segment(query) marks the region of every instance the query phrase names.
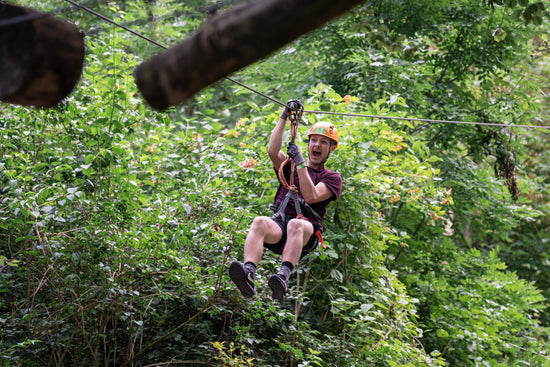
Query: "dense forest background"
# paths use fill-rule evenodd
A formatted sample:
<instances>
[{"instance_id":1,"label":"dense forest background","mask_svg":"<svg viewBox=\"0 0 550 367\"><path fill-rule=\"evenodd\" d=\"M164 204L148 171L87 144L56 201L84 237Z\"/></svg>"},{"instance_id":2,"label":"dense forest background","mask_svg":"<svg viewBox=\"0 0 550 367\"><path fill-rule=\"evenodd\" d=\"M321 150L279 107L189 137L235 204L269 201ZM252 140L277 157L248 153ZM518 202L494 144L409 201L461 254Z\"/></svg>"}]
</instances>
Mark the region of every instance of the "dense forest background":
<instances>
[{"instance_id":1,"label":"dense forest background","mask_svg":"<svg viewBox=\"0 0 550 367\"><path fill-rule=\"evenodd\" d=\"M366 1L349 13L231 76L279 101L299 98L308 110L375 115L385 119L304 113L300 131L320 119L334 122L340 131L340 144L326 166L341 173L344 181L342 197L329 208L324 225L327 248L305 258L292 275L288 297L282 305L271 300L266 281L281 259L266 252L256 280L258 296L244 300L226 276L229 261L241 258L246 231L254 215L267 215L278 183L266 153L267 141L282 106L224 79L167 112L156 112L139 96L132 73L140 63L160 51L158 47L61 0L20 0L13 3L52 13L77 25L86 36L86 63L78 86L60 105L46 110L0 103L0 366L550 366L550 133L541 128L513 128L514 124L550 127L550 60L548 3L529 0L386 0ZM98 0L82 2L88 7L163 44L171 46L199 28L216 8L221 12L238 1ZM468 125L399 120L390 117L468 121L484 124ZM305 148L305 139L299 133L298 144Z\"/></svg>"}]
</instances>

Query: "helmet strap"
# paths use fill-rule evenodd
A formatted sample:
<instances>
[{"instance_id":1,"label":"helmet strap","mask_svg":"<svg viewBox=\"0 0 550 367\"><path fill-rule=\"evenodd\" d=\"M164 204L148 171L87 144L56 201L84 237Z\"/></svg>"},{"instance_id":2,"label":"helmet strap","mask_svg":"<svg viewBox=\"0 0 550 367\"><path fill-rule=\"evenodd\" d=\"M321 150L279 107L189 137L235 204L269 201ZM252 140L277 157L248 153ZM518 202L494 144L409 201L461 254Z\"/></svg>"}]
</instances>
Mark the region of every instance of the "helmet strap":
<instances>
[{"instance_id":1,"label":"helmet strap","mask_svg":"<svg viewBox=\"0 0 550 367\"><path fill-rule=\"evenodd\" d=\"M329 153L328 153L326 158L322 161L323 164L327 161L331 154L330 148L331 150L334 144L335 144L333 140L331 138L331 141L329 149Z\"/></svg>"}]
</instances>

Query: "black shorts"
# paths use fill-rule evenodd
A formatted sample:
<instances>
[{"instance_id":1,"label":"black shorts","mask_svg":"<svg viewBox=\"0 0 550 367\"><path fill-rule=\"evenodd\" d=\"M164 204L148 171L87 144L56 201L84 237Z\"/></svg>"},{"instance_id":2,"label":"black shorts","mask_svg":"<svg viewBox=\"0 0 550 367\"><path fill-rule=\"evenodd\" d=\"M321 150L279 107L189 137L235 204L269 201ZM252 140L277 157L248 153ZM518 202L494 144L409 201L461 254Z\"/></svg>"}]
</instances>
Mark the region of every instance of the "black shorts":
<instances>
[{"instance_id":1,"label":"black shorts","mask_svg":"<svg viewBox=\"0 0 550 367\"><path fill-rule=\"evenodd\" d=\"M280 241L275 244L271 244L264 242L264 247L277 254L282 255L286 243L287 237L287 227L288 223L292 218L285 218L276 214L270 218L278 224L282 231L282 237ZM303 246L301 257L303 257L311 252L316 249L319 243L319 239L315 233L320 229L317 225L313 224L313 233L308 241L304 247Z\"/></svg>"}]
</instances>

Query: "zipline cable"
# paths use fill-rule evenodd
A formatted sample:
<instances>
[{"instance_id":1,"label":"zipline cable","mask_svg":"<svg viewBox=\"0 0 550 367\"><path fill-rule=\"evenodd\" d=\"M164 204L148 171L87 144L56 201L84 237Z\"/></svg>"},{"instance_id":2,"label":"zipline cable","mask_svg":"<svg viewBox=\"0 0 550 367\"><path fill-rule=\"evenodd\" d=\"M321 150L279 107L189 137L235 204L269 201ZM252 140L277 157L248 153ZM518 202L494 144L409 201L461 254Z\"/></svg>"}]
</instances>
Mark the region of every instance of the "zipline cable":
<instances>
[{"instance_id":1,"label":"zipline cable","mask_svg":"<svg viewBox=\"0 0 550 367\"><path fill-rule=\"evenodd\" d=\"M373 115L364 114L348 113L342 113L326 111L316 111L304 110L304 112L310 113L323 114L327 114L344 116L349 117L360 117L369 118L388 119L410 121L414 122L415 121L433 123L460 124L472 125L491 126L506 127L529 128L539 128L543 129L550 130L550 126L530 125L520 125L514 124L514 125L502 123L483 123L467 121L449 120L425 119L421 118L405 117L401 117Z\"/></svg>"},{"instance_id":2,"label":"zipline cable","mask_svg":"<svg viewBox=\"0 0 550 367\"><path fill-rule=\"evenodd\" d=\"M228 80L251 91L269 100L282 106L286 106L286 104L285 104L280 101L276 100L277 99L271 97L248 86L236 80L229 77L224 77Z\"/></svg>"},{"instance_id":3,"label":"zipline cable","mask_svg":"<svg viewBox=\"0 0 550 367\"><path fill-rule=\"evenodd\" d=\"M64 0L67 2L86 11L95 16L105 21L123 29L128 32L133 34L153 44L166 50L168 47L161 44L129 28L124 26L97 12L72 0Z\"/></svg>"},{"instance_id":4,"label":"zipline cable","mask_svg":"<svg viewBox=\"0 0 550 367\"><path fill-rule=\"evenodd\" d=\"M72 0L64 0L88 12L93 15L102 19L111 24L121 28L151 43L163 49L168 49L168 47L155 41L152 39L142 34L122 25L111 19L85 6L79 4ZM275 99L240 82L236 80L229 77L224 77L228 80L253 92L282 106L285 106L285 104Z\"/></svg>"},{"instance_id":5,"label":"zipline cable","mask_svg":"<svg viewBox=\"0 0 550 367\"><path fill-rule=\"evenodd\" d=\"M158 22L166 22L183 16L187 18L194 18L199 17L203 18L205 14L212 15L216 13L221 9L235 4L239 0L229 0L225 1L219 1L213 4L192 8L192 10L185 10L175 11L167 15L161 16L155 16L143 18L138 18L131 21L122 23L122 25L129 27L134 25L138 26L157 21ZM93 27L86 32L87 35L95 35L103 32L104 30Z\"/></svg>"},{"instance_id":6,"label":"zipline cable","mask_svg":"<svg viewBox=\"0 0 550 367\"><path fill-rule=\"evenodd\" d=\"M326 111L306 110L302 110L305 112L315 114L326 114L350 117L359 117L370 118L387 119L404 121L434 123L471 125L492 126L514 128L530 128L550 130L550 126L528 125L516 125L500 123L485 123L466 121L429 119L406 117L399 117L374 115L351 113L342 113ZM120 24L115 21L80 4L72 0L64 0L67 2L88 12L93 15L102 19L105 21L123 29L128 32L133 34L161 48L168 49L168 47L159 43L144 35ZM282 106L286 106L287 105L278 100L265 94L234 79L229 77L224 78L259 95L269 100Z\"/></svg>"}]
</instances>

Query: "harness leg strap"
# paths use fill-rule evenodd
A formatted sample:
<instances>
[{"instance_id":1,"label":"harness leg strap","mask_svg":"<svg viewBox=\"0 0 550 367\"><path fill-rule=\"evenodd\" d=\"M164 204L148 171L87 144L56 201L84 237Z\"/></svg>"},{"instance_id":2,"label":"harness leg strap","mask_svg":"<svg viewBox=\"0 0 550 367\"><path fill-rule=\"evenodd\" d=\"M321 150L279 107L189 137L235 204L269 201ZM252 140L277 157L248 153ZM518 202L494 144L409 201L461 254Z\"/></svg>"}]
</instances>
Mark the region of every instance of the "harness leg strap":
<instances>
[{"instance_id":1,"label":"harness leg strap","mask_svg":"<svg viewBox=\"0 0 550 367\"><path fill-rule=\"evenodd\" d=\"M287 192L287 194L279 205L277 209L277 214L282 217L284 218L285 216L284 212L289 201L290 197Z\"/></svg>"},{"instance_id":2,"label":"harness leg strap","mask_svg":"<svg viewBox=\"0 0 550 367\"><path fill-rule=\"evenodd\" d=\"M291 193L290 197L291 196L294 202L296 212L297 216L297 218L299 218L303 217L301 210L301 209L298 196L296 194L292 193Z\"/></svg>"}]
</instances>

